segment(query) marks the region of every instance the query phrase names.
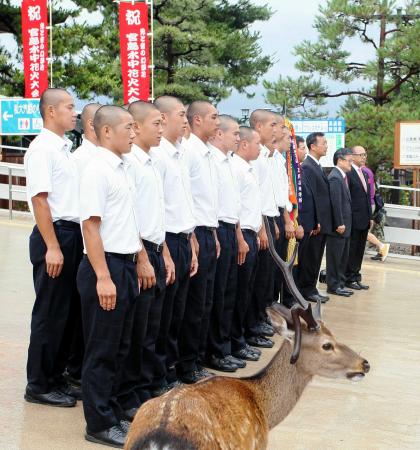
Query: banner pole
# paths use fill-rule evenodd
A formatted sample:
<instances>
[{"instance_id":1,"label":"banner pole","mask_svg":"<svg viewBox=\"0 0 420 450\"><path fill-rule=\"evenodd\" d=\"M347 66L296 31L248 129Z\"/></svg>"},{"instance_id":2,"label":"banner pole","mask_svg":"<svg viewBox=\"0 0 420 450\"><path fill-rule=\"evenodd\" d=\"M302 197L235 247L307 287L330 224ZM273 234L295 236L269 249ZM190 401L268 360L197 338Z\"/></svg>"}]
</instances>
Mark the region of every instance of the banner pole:
<instances>
[{"instance_id":1,"label":"banner pole","mask_svg":"<svg viewBox=\"0 0 420 450\"><path fill-rule=\"evenodd\" d=\"M146 2L150 7L150 30L149 34L150 42L150 55L151 63L149 66L150 72L151 94L150 101L153 103L155 99L154 94L154 38L154 0L147 0Z\"/></svg>"},{"instance_id":2,"label":"banner pole","mask_svg":"<svg viewBox=\"0 0 420 450\"><path fill-rule=\"evenodd\" d=\"M49 42L49 54L50 74L50 87L54 87L53 82L53 33L52 12L52 0L48 0L49 10L49 35L50 37Z\"/></svg>"}]
</instances>

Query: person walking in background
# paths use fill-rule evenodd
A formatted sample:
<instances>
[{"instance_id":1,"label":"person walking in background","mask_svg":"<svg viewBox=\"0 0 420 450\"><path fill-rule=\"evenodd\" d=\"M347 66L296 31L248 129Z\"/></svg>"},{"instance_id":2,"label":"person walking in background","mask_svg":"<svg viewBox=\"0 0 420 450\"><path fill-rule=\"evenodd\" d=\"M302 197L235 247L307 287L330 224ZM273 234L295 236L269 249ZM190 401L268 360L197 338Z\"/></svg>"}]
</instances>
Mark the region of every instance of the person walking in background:
<instances>
[{"instance_id":1,"label":"person walking in background","mask_svg":"<svg viewBox=\"0 0 420 450\"><path fill-rule=\"evenodd\" d=\"M381 242L384 238L384 232L383 228L385 223L385 213L383 200L378 191L372 170L366 166L362 167L362 171L367 175L370 188L370 199L372 211L373 224L370 230L369 230L367 239L369 243L377 248L377 254L370 258L374 260L385 261L389 252L390 244Z\"/></svg>"}]
</instances>

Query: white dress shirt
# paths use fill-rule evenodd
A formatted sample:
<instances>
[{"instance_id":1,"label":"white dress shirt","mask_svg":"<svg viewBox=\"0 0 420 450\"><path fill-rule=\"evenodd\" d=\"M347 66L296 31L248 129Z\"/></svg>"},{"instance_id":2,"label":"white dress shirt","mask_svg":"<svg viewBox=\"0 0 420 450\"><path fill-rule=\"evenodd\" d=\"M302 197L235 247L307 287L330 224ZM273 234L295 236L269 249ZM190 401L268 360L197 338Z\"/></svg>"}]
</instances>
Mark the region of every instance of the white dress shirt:
<instances>
[{"instance_id":1,"label":"white dress shirt","mask_svg":"<svg viewBox=\"0 0 420 450\"><path fill-rule=\"evenodd\" d=\"M197 226L218 227L218 188L217 171L212 153L205 143L195 135L192 132L186 144L186 159L190 176L191 190L194 203L195 218Z\"/></svg>"},{"instance_id":2,"label":"white dress shirt","mask_svg":"<svg viewBox=\"0 0 420 450\"><path fill-rule=\"evenodd\" d=\"M274 217L279 216L279 212L275 197L275 190L269 162L269 150L266 146L261 146L259 155L257 159L251 162L252 167L253 167L259 183L262 209L262 214L269 217Z\"/></svg>"},{"instance_id":3,"label":"white dress shirt","mask_svg":"<svg viewBox=\"0 0 420 450\"><path fill-rule=\"evenodd\" d=\"M281 153L277 150L275 150L272 156L268 158L274 188L274 192L276 203L279 208L285 208L289 213L292 209L292 205L289 199L289 183L287 171L286 166L286 160Z\"/></svg>"},{"instance_id":4,"label":"white dress shirt","mask_svg":"<svg viewBox=\"0 0 420 450\"><path fill-rule=\"evenodd\" d=\"M218 220L232 224L237 224L239 220L240 208L241 209L239 187L236 177L233 173L231 154L226 155L218 148L209 143L208 146L212 152L214 159L217 172L218 184Z\"/></svg>"},{"instance_id":5,"label":"white dress shirt","mask_svg":"<svg viewBox=\"0 0 420 450\"><path fill-rule=\"evenodd\" d=\"M132 177L136 187L135 196L135 206L136 216L140 234L143 239L158 244L162 244L165 239L165 208L162 178L156 164L156 158L151 154L147 153L136 145L132 144L131 152L126 156L130 163L129 172Z\"/></svg>"},{"instance_id":6,"label":"white dress shirt","mask_svg":"<svg viewBox=\"0 0 420 450\"><path fill-rule=\"evenodd\" d=\"M315 161L318 166L321 166L320 161L314 157L309 153L308 152L307 157L309 157L314 161Z\"/></svg>"},{"instance_id":7,"label":"white dress shirt","mask_svg":"<svg viewBox=\"0 0 420 450\"><path fill-rule=\"evenodd\" d=\"M100 234L105 252L111 252L123 254L131 254L139 251L141 247L134 207L135 189L134 181L128 172L129 162L126 157L120 158L109 150L97 146L98 151L95 159L91 161L83 172L80 185L80 220L83 221L95 216L101 218Z\"/></svg>"},{"instance_id":8,"label":"white dress shirt","mask_svg":"<svg viewBox=\"0 0 420 450\"><path fill-rule=\"evenodd\" d=\"M97 151L97 146L86 138L83 138L82 144L72 153L72 157L76 163L79 175L80 176L85 168L86 168L88 164L95 155Z\"/></svg>"},{"instance_id":9,"label":"white dress shirt","mask_svg":"<svg viewBox=\"0 0 420 450\"><path fill-rule=\"evenodd\" d=\"M59 136L50 130L43 128L40 133L31 143L24 157L24 166L26 175L27 191L27 198L30 209L33 215L32 197L43 192L49 193L47 199L50 208L53 221L64 220L79 222L78 174L76 165L71 156L70 150L72 146L72 142L68 139Z\"/></svg>"},{"instance_id":10,"label":"white dress shirt","mask_svg":"<svg viewBox=\"0 0 420 450\"><path fill-rule=\"evenodd\" d=\"M262 212L259 185L253 167L241 157L234 154L232 157L232 165L239 187L241 207L240 212L240 225L242 229L249 229L258 232L262 225Z\"/></svg>"},{"instance_id":11,"label":"white dress shirt","mask_svg":"<svg viewBox=\"0 0 420 450\"><path fill-rule=\"evenodd\" d=\"M156 159L156 167L159 169L163 183L165 208L165 223L167 232L178 233L188 233L194 230L195 224L193 201L191 193L190 181L185 159L185 149L179 144L174 145L166 139L162 137L160 146L152 149L149 153Z\"/></svg>"}]
</instances>

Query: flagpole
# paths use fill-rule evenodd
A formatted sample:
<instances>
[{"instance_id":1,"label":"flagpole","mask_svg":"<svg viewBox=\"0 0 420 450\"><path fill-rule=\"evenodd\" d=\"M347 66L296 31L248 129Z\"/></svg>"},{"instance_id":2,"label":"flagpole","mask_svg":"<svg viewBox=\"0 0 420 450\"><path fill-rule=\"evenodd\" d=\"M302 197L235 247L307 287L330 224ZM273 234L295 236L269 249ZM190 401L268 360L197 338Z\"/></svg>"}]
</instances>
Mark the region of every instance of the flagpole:
<instances>
[{"instance_id":1,"label":"flagpole","mask_svg":"<svg viewBox=\"0 0 420 450\"><path fill-rule=\"evenodd\" d=\"M150 72L151 94L149 99L152 103L155 100L154 95L154 68L155 70L154 61L154 6L154 0L146 0L146 4L150 7L150 31L148 35L150 39L150 57L151 63L149 66Z\"/></svg>"},{"instance_id":2,"label":"flagpole","mask_svg":"<svg viewBox=\"0 0 420 450\"><path fill-rule=\"evenodd\" d=\"M49 86L53 88L53 33L52 12L52 0L48 0L49 14L49 26L47 27L49 31L49 55L50 75L50 81Z\"/></svg>"}]
</instances>

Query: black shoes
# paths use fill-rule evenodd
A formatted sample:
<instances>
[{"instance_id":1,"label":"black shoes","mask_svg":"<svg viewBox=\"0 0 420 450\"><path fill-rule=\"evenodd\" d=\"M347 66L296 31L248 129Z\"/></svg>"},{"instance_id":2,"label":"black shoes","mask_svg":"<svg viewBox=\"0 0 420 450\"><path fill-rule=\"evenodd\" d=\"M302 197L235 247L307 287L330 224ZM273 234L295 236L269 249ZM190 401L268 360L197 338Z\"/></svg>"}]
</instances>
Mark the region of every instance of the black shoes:
<instances>
[{"instance_id":1,"label":"black shoes","mask_svg":"<svg viewBox=\"0 0 420 450\"><path fill-rule=\"evenodd\" d=\"M213 374L209 372L205 369L200 367L200 368L191 372L186 373L179 375L180 380L184 383L187 384L193 384L203 379L214 376L213 375Z\"/></svg>"},{"instance_id":2,"label":"black shoes","mask_svg":"<svg viewBox=\"0 0 420 450\"><path fill-rule=\"evenodd\" d=\"M219 358L213 355L207 357L205 361L203 362L206 366L219 371L228 372L234 372L236 371L238 367L229 361L225 358Z\"/></svg>"},{"instance_id":3,"label":"black shoes","mask_svg":"<svg viewBox=\"0 0 420 450\"><path fill-rule=\"evenodd\" d=\"M238 358L241 360L254 361L258 361L260 357L260 355L252 351L250 347L246 348L246 347L243 348L231 354L236 358Z\"/></svg>"},{"instance_id":4,"label":"black shoes","mask_svg":"<svg viewBox=\"0 0 420 450\"><path fill-rule=\"evenodd\" d=\"M231 363L235 365L238 369L245 368L246 366L246 362L239 358L237 358L232 355L228 355L224 357L227 360Z\"/></svg>"},{"instance_id":5,"label":"black shoes","mask_svg":"<svg viewBox=\"0 0 420 450\"><path fill-rule=\"evenodd\" d=\"M358 281L353 281L355 282L348 282L344 285L354 290L368 290L369 288L369 286L365 285Z\"/></svg>"},{"instance_id":6,"label":"black shoes","mask_svg":"<svg viewBox=\"0 0 420 450\"><path fill-rule=\"evenodd\" d=\"M120 424L119 424L124 433L127 434L131 425L131 421L126 420L122 419L121 421L120 419Z\"/></svg>"},{"instance_id":7,"label":"black shoes","mask_svg":"<svg viewBox=\"0 0 420 450\"><path fill-rule=\"evenodd\" d=\"M334 295L346 297L349 297L353 294L348 291L339 287L338 289L332 290L328 289L327 292Z\"/></svg>"},{"instance_id":8,"label":"black shoes","mask_svg":"<svg viewBox=\"0 0 420 450\"><path fill-rule=\"evenodd\" d=\"M322 303L326 303L329 299L329 297L318 293L307 297L307 299L308 301L317 303L318 301L318 300Z\"/></svg>"},{"instance_id":9,"label":"black shoes","mask_svg":"<svg viewBox=\"0 0 420 450\"><path fill-rule=\"evenodd\" d=\"M260 336L264 337L268 336L269 337L274 336L274 330L272 326L264 322L265 323L261 323L258 327L258 332L260 335Z\"/></svg>"},{"instance_id":10,"label":"black shoes","mask_svg":"<svg viewBox=\"0 0 420 450\"><path fill-rule=\"evenodd\" d=\"M178 380L176 380L172 382L167 384L160 388L152 390L151 393L152 397L158 397L168 392L174 388L184 385L182 384L185 384Z\"/></svg>"},{"instance_id":11,"label":"black shoes","mask_svg":"<svg viewBox=\"0 0 420 450\"><path fill-rule=\"evenodd\" d=\"M125 421L132 422L138 410L139 409L134 407L126 410L122 411Z\"/></svg>"},{"instance_id":12,"label":"black shoes","mask_svg":"<svg viewBox=\"0 0 420 450\"><path fill-rule=\"evenodd\" d=\"M120 424L112 427L108 429L95 433L91 432L86 428L85 439L92 442L113 447L118 448L123 448L125 441L126 437L126 433ZM124 427L127 425L123 425Z\"/></svg>"},{"instance_id":13,"label":"black shoes","mask_svg":"<svg viewBox=\"0 0 420 450\"><path fill-rule=\"evenodd\" d=\"M75 398L78 400L82 400L82 391L81 387L70 383L71 382L66 382L63 385L58 387L58 390L64 394Z\"/></svg>"},{"instance_id":14,"label":"black shoes","mask_svg":"<svg viewBox=\"0 0 420 450\"><path fill-rule=\"evenodd\" d=\"M24 397L27 402L28 402L58 407L74 407L77 402L75 398L71 396L65 394L59 390L55 389L47 393L39 394L34 392L27 386Z\"/></svg>"},{"instance_id":15,"label":"black shoes","mask_svg":"<svg viewBox=\"0 0 420 450\"><path fill-rule=\"evenodd\" d=\"M274 342L270 339L259 336L254 336L252 337L246 338L247 343L252 346L257 347L267 348L271 348L274 346Z\"/></svg>"}]
</instances>

